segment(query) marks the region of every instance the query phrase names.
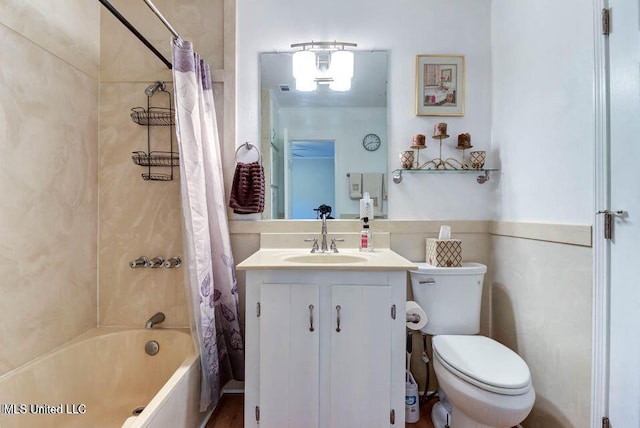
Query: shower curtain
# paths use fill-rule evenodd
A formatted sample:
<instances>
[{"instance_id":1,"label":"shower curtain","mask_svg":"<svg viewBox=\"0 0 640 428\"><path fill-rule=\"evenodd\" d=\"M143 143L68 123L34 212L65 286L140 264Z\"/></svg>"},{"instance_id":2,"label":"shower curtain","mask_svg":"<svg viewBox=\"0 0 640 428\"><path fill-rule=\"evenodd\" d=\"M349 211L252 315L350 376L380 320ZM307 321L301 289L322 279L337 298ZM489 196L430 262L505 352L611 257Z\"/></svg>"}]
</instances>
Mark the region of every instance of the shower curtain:
<instances>
[{"instance_id":1,"label":"shower curtain","mask_svg":"<svg viewBox=\"0 0 640 428\"><path fill-rule=\"evenodd\" d=\"M219 142L209 65L204 62L193 50L192 43L187 41L173 41L173 77L175 98L176 126L180 156L181 195L184 224L183 232L186 257L186 284L190 307L192 336L200 351L202 375L200 408L203 412L212 404L217 404L222 387L230 379L244 380L244 349L239 320L238 297L234 262L231 251Z\"/></svg>"}]
</instances>

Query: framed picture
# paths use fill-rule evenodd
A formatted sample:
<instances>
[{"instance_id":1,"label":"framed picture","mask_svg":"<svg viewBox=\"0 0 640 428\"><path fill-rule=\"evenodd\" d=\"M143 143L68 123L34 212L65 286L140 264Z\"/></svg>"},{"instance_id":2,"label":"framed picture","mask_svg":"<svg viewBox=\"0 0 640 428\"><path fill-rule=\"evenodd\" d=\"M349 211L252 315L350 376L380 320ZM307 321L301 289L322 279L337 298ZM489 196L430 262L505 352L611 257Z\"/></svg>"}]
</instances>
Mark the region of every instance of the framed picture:
<instances>
[{"instance_id":1,"label":"framed picture","mask_svg":"<svg viewBox=\"0 0 640 428\"><path fill-rule=\"evenodd\" d=\"M416 116L464 116L464 57L452 55L416 55Z\"/></svg>"}]
</instances>

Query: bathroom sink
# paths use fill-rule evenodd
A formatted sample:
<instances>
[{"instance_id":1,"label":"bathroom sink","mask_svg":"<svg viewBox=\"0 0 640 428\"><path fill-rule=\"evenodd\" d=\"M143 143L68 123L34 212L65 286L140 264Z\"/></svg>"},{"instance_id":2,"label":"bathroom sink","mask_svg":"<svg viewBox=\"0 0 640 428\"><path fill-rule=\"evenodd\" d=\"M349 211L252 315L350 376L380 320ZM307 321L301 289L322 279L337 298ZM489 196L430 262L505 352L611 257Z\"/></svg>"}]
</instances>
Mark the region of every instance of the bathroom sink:
<instances>
[{"instance_id":1,"label":"bathroom sink","mask_svg":"<svg viewBox=\"0 0 640 428\"><path fill-rule=\"evenodd\" d=\"M261 236L261 242L264 246L236 266L237 270L283 270L342 271L401 271L416 270L418 266L402 257L387 247L381 247L386 242L382 236L378 238L379 247L369 252L360 252L357 247L359 235L347 236L338 253L328 252L311 253L309 247L286 247L287 243L281 234L273 237L267 236ZM290 238L296 245L305 240L307 234L292 234L296 239Z\"/></svg>"},{"instance_id":2,"label":"bathroom sink","mask_svg":"<svg viewBox=\"0 0 640 428\"><path fill-rule=\"evenodd\" d=\"M338 253L317 253L315 254L295 255L282 257L284 261L293 263L332 264L344 264L365 262L369 259L363 256Z\"/></svg>"}]
</instances>

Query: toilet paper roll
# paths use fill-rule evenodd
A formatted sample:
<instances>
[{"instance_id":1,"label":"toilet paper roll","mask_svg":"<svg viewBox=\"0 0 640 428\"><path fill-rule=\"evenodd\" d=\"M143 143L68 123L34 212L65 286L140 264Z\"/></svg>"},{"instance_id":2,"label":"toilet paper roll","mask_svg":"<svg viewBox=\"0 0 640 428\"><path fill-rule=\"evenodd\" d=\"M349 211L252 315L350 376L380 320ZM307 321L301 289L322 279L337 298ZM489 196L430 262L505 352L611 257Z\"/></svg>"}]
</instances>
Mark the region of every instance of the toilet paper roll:
<instances>
[{"instance_id":1,"label":"toilet paper roll","mask_svg":"<svg viewBox=\"0 0 640 428\"><path fill-rule=\"evenodd\" d=\"M414 330L418 330L422 329L426 325L428 321L427 316L423 309L414 301L406 301L406 314L407 320L406 325L408 329Z\"/></svg>"}]
</instances>

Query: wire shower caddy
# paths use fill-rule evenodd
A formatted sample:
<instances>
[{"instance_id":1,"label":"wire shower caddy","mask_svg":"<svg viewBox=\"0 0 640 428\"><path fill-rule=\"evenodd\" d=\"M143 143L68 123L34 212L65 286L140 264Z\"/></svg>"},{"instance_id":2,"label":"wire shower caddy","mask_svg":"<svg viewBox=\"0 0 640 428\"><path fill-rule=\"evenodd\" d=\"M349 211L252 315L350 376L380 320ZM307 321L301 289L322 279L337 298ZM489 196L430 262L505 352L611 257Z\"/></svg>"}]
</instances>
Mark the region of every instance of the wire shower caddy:
<instances>
[{"instance_id":1,"label":"wire shower caddy","mask_svg":"<svg viewBox=\"0 0 640 428\"><path fill-rule=\"evenodd\" d=\"M139 107L133 107L130 115L133 122L147 128L147 151L133 151L132 158L133 163L147 168L147 172L141 174L144 180L155 181L172 181L174 177L174 173L173 168L179 166L179 156L178 152L174 151L173 142L173 128L175 124L175 119L174 110L171 108L172 102L171 92L167 91L164 82L156 82L145 89L145 93L147 97L147 108ZM167 126L169 130L170 151L151 151L151 126ZM158 92L163 92L168 96L169 104L169 108L159 107L151 107L151 97ZM158 167L170 168L169 174L152 171L152 169Z\"/></svg>"}]
</instances>

